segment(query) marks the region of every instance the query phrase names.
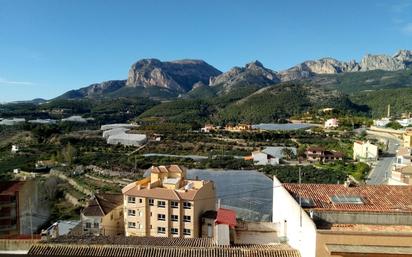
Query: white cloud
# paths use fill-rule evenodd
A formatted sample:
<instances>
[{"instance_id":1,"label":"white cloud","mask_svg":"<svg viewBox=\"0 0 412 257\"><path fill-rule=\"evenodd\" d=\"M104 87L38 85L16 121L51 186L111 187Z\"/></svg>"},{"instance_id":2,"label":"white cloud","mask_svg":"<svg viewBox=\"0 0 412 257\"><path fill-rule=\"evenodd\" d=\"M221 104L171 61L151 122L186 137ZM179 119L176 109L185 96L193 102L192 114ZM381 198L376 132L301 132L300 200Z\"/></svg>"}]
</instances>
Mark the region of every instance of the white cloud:
<instances>
[{"instance_id":1,"label":"white cloud","mask_svg":"<svg viewBox=\"0 0 412 257\"><path fill-rule=\"evenodd\" d=\"M404 34L408 35L412 35L412 22L410 23L406 23L401 29Z\"/></svg>"},{"instance_id":2,"label":"white cloud","mask_svg":"<svg viewBox=\"0 0 412 257\"><path fill-rule=\"evenodd\" d=\"M26 86L35 85L35 83L26 81L20 81L10 80L3 78L0 77L0 85L5 85L10 86L10 85L14 86L12 85L21 86Z\"/></svg>"}]
</instances>

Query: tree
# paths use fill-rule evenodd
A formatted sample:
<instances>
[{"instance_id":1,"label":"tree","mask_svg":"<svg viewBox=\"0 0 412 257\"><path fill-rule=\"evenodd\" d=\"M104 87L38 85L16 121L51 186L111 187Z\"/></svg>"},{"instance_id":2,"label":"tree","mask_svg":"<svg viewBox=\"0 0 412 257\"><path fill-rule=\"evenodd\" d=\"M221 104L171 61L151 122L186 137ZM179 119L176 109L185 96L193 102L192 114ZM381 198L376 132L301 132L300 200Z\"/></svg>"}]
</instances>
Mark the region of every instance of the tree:
<instances>
[{"instance_id":1,"label":"tree","mask_svg":"<svg viewBox=\"0 0 412 257\"><path fill-rule=\"evenodd\" d=\"M70 165L72 164L74 159L75 159L76 154L76 150L69 142L62 151L62 154L65 161L68 165Z\"/></svg>"},{"instance_id":2,"label":"tree","mask_svg":"<svg viewBox=\"0 0 412 257\"><path fill-rule=\"evenodd\" d=\"M292 149L288 148L286 148L286 147L281 150L283 156L286 157L287 160L295 159L296 158L296 154L294 153Z\"/></svg>"},{"instance_id":3,"label":"tree","mask_svg":"<svg viewBox=\"0 0 412 257\"><path fill-rule=\"evenodd\" d=\"M397 121L393 121L389 122L386 126L387 128L391 128L397 130L403 128L402 124L401 126Z\"/></svg>"}]
</instances>

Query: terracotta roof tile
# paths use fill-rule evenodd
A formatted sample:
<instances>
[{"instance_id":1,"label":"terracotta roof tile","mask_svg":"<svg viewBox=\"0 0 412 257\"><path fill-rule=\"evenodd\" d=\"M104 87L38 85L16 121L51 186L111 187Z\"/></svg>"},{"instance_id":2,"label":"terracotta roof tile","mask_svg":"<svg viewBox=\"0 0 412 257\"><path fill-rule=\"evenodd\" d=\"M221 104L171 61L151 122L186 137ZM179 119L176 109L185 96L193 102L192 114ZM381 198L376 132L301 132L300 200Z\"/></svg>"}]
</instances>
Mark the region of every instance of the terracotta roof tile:
<instances>
[{"instance_id":1,"label":"terracotta roof tile","mask_svg":"<svg viewBox=\"0 0 412 257\"><path fill-rule=\"evenodd\" d=\"M236 222L236 212L232 210L229 209L219 208L217 211L216 223L219 224L226 224L230 226L231 227L235 227L237 223Z\"/></svg>"},{"instance_id":2,"label":"terracotta roof tile","mask_svg":"<svg viewBox=\"0 0 412 257\"><path fill-rule=\"evenodd\" d=\"M123 203L123 195L121 194L98 194L93 197L89 202L87 207L83 210L83 214L86 216L104 216L117 207Z\"/></svg>"},{"instance_id":3,"label":"terracotta roof tile","mask_svg":"<svg viewBox=\"0 0 412 257\"><path fill-rule=\"evenodd\" d=\"M54 239L49 242L36 244L31 247L28 253L31 256L75 256L79 257L86 256L95 256L103 257L107 256L114 257L120 256L124 257L145 256L161 257L166 256L170 257L193 256L199 257L220 256L224 256L228 257L235 256L241 257L246 256L277 257L277 256L288 257L299 257L300 255L298 251L285 244L261 245L243 245L225 246L221 247L216 245L213 240L206 238L167 238L145 237L62 237Z\"/></svg>"},{"instance_id":4,"label":"terracotta roof tile","mask_svg":"<svg viewBox=\"0 0 412 257\"><path fill-rule=\"evenodd\" d=\"M287 184L283 184L284 188L296 199L300 197L313 201L313 206L309 207L312 209L327 210L354 211L388 212L412 212L412 186L373 185L369 185L350 187L346 187L341 184ZM330 199L334 196L345 196L354 197L359 196L362 200L364 204L339 204L335 203Z\"/></svg>"}]
</instances>

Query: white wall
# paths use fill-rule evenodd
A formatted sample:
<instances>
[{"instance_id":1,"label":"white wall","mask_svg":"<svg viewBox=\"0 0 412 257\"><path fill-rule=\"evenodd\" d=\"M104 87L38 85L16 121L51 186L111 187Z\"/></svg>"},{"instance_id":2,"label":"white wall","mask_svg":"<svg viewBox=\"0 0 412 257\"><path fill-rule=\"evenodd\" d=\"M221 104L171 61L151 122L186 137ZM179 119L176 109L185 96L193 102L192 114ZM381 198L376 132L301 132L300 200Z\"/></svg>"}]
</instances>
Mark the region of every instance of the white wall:
<instances>
[{"instance_id":1,"label":"white wall","mask_svg":"<svg viewBox=\"0 0 412 257\"><path fill-rule=\"evenodd\" d=\"M288 245L300 251L302 257L316 257L316 227L313 221L299 205L295 200L282 185L278 179L274 175L273 182L273 221L277 226L278 234L279 238L286 237Z\"/></svg>"},{"instance_id":2,"label":"white wall","mask_svg":"<svg viewBox=\"0 0 412 257\"><path fill-rule=\"evenodd\" d=\"M230 244L230 234L229 225L225 224L216 224L215 227L216 243L219 245L224 245L229 246Z\"/></svg>"}]
</instances>

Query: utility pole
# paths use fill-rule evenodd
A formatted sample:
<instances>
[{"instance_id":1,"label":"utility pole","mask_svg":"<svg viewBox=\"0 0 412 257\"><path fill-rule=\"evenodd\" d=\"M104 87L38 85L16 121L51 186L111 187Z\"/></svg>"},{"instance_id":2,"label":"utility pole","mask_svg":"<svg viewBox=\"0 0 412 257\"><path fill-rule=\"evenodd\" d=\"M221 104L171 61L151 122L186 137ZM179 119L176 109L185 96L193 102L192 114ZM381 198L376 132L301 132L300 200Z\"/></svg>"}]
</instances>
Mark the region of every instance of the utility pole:
<instances>
[{"instance_id":1,"label":"utility pole","mask_svg":"<svg viewBox=\"0 0 412 257\"><path fill-rule=\"evenodd\" d=\"M299 193L299 198L300 214L300 218L299 216L300 222L300 226L302 229L302 202L301 193ZM301 167L299 167L299 189L301 189Z\"/></svg>"}]
</instances>

